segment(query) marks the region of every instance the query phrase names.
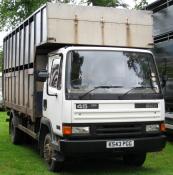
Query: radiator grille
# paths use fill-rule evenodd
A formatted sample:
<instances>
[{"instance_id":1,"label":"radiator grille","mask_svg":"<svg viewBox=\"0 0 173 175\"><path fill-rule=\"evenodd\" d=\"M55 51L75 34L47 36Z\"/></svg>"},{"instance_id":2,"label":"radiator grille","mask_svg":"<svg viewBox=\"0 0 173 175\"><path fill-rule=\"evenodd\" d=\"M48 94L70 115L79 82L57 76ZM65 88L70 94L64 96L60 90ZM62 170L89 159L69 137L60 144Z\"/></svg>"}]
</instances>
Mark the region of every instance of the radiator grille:
<instances>
[{"instance_id":1,"label":"radiator grille","mask_svg":"<svg viewBox=\"0 0 173 175\"><path fill-rule=\"evenodd\" d=\"M135 136L143 134L144 130L144 125L142 124L122 124L114 125L110 125L102 124L104 125L99 125L95 127L95 134L99 136L103 136L101 135L108 136L132 136L136 135Z\"/></svg>"}]
</instances>

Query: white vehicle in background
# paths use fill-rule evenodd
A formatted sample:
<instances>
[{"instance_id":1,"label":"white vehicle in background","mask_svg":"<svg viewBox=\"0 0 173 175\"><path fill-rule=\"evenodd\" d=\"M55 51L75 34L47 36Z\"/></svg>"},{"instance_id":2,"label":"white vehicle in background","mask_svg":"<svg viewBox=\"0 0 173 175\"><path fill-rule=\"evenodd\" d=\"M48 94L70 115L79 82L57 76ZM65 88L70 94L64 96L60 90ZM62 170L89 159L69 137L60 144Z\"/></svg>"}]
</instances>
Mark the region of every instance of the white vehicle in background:
<instances>
[{"instance_id":1,"label":"white vehicle in background","mask_svg":"<svg viewBox=\"0 0 173 175\"><path fill-rule=\"evenodd\" d=\"M2 94L2 72L0 72L0 110L3 110L4 108L4 102Z\"/></svg>"},{"instance_id":2,"label":"white vehicle in background","mask_svg":"<svg viewBox=\"0 0 173 175\"><path fill-rule=\"evenodd\" d=\"M165 125L168 136L169 135L173 133L173 112L166 112L165 119Z\"/></svg>"}]
</instances>

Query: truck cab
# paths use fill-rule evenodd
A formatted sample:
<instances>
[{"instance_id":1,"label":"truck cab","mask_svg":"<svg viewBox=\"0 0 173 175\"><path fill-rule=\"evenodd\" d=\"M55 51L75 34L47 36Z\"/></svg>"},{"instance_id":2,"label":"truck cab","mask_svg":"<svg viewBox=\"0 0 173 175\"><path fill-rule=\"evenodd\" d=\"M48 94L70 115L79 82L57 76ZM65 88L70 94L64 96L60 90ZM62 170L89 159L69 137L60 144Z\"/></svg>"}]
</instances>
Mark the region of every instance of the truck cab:
<instances>
[{"instance_id":1,"label":"truck cab","mask_svg":"<svg viewBox=\"0 0 173 175\"><path fill-rule=\"evenodd\" d=\"M149 50L138 49L103 47L79 47L69 47L63 48L49 54L48 60L47 70L49 74L49 78L44 82L43 99L43 120L51 123L52 138L51 143L57 152L61 153L61 158L65 159L66 156L85 154L105 154L109 155L116 154L123 155L125 160L128 164L133 163L136 165L142 165L145 160L146 153L160 150L165 146L164 125L164 117L165 113L164 106L164 101L157 70L153 55ZM130 158L133 154L134 162ZM45 152L45 156L49 153Z\"/></svg>"}]
</instances>

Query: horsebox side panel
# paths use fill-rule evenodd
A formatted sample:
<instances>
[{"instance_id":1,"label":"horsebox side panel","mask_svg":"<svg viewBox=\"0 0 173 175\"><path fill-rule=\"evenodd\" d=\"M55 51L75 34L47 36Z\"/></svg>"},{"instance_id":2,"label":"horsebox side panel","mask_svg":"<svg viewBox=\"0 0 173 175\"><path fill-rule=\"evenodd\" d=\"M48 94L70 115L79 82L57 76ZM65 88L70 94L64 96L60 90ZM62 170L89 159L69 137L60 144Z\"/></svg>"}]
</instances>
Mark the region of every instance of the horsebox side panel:
<instances>
[{"instance_id":1,"label":"horsebox side panel","mask_svg":"<svg viewBox=\"0 0 173 175\"><path fill-rule=\"evenodd\" d=\"M159 72L161 78L166 75L168 76L168 80L166 81L166 85L163 89L166 105L166 110L169 111L173 111L173 48L173 34L173 5L173 0L159 0L155 2L154 2L145 8L153 11L154 29L154 33L153 31L155 45L154 50L156 58L156 60Z\"/></svg>"},{"instance_id":2,"label":"horsebox side panel","mask_svg":"<svg viewBox=\"0 0 173 175\"><path fill-rule=\"evenodd\" d=\"M27 32L25 32L25 28L23 27L7 36L4 40L4 68L3 72L4 82L3 94L6 106L13 109L21 112L27 114L28 109L32 109L32 106L28 106L25 102L25 97L29 89L28 85L25 80L29 79L28 78L28 74L25 73L28 68L28 60L26 56L27 55L25 51L25 43L27 47L27 45L25 41L27 37L25 36L30 34ZM26 58L27 61L25 61Z\"/></svg>"},{"instance_id":3,"label":"horsebox side panel","mask_svg":"<svg viewBox=\"0 0 173 175\"><path fill-rule=\"evenodd\" d=\"M4 75L4 80L3 95L5 100L5 104L8 108L12 108L29 116L31 116L32 121L35 121L37 106L35 101L37 92L35 92L36 86L34 75L34 70L36 47L47 42L47 15L46 4L36 11L15 29L9 34L4 38L4 71L3 69Z\"/></svg>"},{"instance_id":4,"label":"horsebox side panel","mask_svg":"<svg viewBox=\"0 0 173 175\"><path fill-rule=\"evenodd\" d=\"M159 11L153 14L155 15L153 15L154 21L154 36L160 35L171 31L173 30L173 6L170 6L166 8Z\"/></svg>"},{"instance_id":5,"label":"horsebox side panel","mask_svg":"<svg viewBox=\"0 0 173 175\"><path fill-rule=\"evenodd\" d=\"M152 32L152 24L153 26L152 13L149 11L142 11L122 9L111 8L101 7L95 7L79 6L54 3L47 3L48 31L48 42L56 43L69 44L93 45L106 46L126 47L145 48L151 48L153 43Z\"/></svg>"},{"instance_id":6,"label":"horsebox side panel","mask_svg":"<svg viewBox=\"0 0 173 175\"><path fill-rule=\"evenodd\" d=\"M162 42L156 44L154 51L155 52L156 60L159 71L160 77L161 77L165 75L169 76L168 77L168 81L167 79L166 85L163 90L165 98L166 103L166 107L167 111L172 111L173 109L173 48L173 40L170 40Z\"/></svg>"}]
</instances>

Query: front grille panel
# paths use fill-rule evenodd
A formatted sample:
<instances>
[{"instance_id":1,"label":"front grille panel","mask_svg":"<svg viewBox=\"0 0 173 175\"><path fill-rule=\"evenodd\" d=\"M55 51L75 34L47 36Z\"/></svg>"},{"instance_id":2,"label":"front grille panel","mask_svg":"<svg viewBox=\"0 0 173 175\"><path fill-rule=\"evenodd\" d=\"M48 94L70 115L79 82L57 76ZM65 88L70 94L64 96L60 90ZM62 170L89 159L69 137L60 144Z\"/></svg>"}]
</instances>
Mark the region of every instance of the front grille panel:
<instances>
[{"instance_id":1,"label":"front grille panel","mask_svg":"<svg viewBox=\"0 0 173 175\"><path fill-rule=\"evenodd\" d=\"M161 120L159 123L159 121L157 122L140 122L130 123L132 122L124 123L97 123L93 124L89 123L82 124L84 123L73 124L72 126L80 127L84 126L89 126L90 128L90 133L85 135L81 134L74 134L70 136L68 136L68 139L82 139L80 140L87 139L129 139L140 138L144 137L160 135L161 133L160 131L152 133L147 133L146 130L146 125L157 124L161 123Z\"/></svg>"},{"instance_id":2,"label":"front grille panel","mask_svg":"<svg viewBox=\"0 0 173 175\"><path fill-rule=\"evenodd\" d=\"M122 136L133 136L142 135L144 132L144 125L140 124L120 124L108 125L102 124L104 125L97 125L95 128L95 134L98 136L117 136L115 137Z\"/></svg>"}]
</instances>

